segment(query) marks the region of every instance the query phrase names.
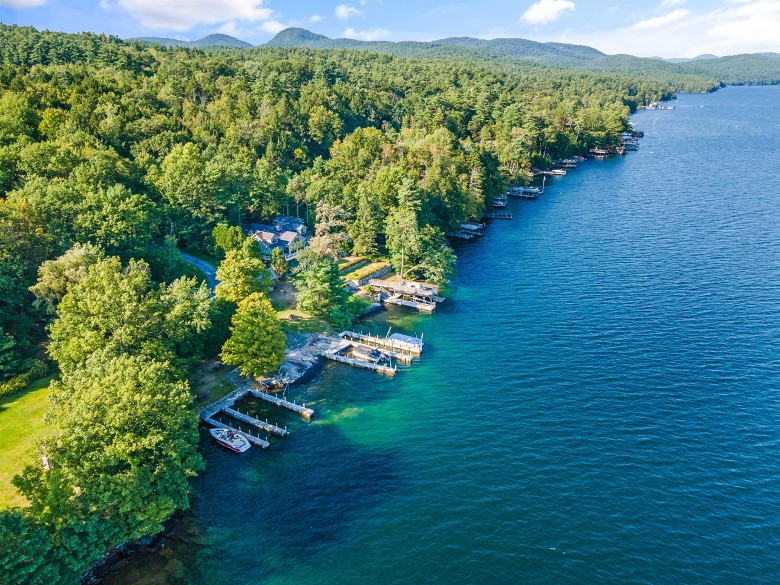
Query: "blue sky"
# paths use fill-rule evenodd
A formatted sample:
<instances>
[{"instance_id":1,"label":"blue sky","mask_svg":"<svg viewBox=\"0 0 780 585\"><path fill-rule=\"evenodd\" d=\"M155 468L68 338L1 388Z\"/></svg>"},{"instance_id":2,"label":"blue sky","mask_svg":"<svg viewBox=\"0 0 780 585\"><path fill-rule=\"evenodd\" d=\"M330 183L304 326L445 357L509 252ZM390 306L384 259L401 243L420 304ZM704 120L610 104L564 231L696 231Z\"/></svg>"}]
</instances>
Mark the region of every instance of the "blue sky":
<instances>
[{"instance_id":1,"label":"blue sky","mask_svg":"<svg viewBox=\"0 0 780 585\"><path fill-rule=\"evenodd\" d=\"M780 51L780 0L544 0L336 0L332 1L292 0L0 0L0 21L7 24L18 24L71 32L87 30L117 35L124 38L139 36L164 36L193 40L214 32L223 32L255 44L262 44L283 28L296 25L331 37L346 37L368 40L430 40L451 36L471 36L483 38L514 37L589 45L607 53L627 53L640 56L690 57L705 53L724 55L748 52Z\"/></svg>"}]
</instances>

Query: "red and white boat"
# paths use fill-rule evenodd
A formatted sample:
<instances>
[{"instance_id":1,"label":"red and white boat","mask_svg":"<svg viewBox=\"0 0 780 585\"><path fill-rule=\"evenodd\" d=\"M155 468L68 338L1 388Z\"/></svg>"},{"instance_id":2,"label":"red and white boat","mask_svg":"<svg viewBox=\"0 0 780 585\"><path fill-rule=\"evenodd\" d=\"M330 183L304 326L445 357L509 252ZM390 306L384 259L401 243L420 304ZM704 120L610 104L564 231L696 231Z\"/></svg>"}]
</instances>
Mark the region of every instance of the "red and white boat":
<instances>
[{"instance_id":1,"label":"red and white boat","mask_svg":"<svg viewBox=\"0 0 780 585\"><path fill-rule=\"evenodd\" d=\"M234 430L222 428L213 428L209 430L216 442L234 452L239 453L247 451L251 445L247 438L243 436L240 432Z\"/></svg>"}]
</instances>

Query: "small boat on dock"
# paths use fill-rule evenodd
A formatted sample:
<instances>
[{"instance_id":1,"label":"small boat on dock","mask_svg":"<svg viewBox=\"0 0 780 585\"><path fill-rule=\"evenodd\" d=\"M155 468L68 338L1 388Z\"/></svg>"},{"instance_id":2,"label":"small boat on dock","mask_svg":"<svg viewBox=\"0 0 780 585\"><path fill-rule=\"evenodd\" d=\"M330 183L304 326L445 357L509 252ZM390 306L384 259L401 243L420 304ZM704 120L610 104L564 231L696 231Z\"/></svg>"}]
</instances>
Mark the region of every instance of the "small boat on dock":
<instances>
[{"instance_id":1,"label":"small boat on dock","mask_svg":"<svg viewBox=\"0 0 780 585\"><path fill-rule=\"evenodd\" d=\"M249 441L238 431L222 428L210 428L210 433L217 443L236 453L241 453L247 451L251 446Z\"/></svg>"},{"instance_id":2,"label":"small boat on dock","mask_svg":"<svg viewBox=\"0 0 780 585\"><path fill-rule=\"evenodd\" d=\"M497 208L502 208L507 206L507 204L508 200L506 195L495 195L494 198L493 202L493 206Z\"/></svg>"}]
</instances>

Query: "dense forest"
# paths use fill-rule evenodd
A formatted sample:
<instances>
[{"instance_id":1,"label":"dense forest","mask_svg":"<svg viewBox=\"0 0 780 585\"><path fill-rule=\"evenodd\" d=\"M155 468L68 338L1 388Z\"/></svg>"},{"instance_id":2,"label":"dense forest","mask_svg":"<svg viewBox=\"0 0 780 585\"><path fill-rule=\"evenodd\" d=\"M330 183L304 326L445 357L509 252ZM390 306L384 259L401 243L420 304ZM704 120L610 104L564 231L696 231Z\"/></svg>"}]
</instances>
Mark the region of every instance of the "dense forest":
<instances>
[{"instance_id":1,"label":"dense forest","mask_svg":"<svg viewBox=\"0 0 780 585\"><path fill-rule=\"evenodd\" d=\"M294 272L300 305L340 325L355 317L335 266L339 255L351 253L398 262L402 249L411 275L444 282L455 263L445 235L462 221L480 217L494 194L503 192L507 183L526 181L531 166L548 167L553 160L617 142L630 112L643 102L672 97L675 88L668 79L466 59L405 57L348 49L267 48L211 50L151 45L92 34L73 35L0 25L0 390L11 393L55 366L59 376L51 386L51 434L14 482L31 506L0 512L0 583L73 583L112 546L156 532L174 511L188 508L189 479L203 467L197 448L197 417L186 376L197 359L222 351L223 359L253 375L279 366L285 343L267 295L266 265L238 226L249 221L267 221L277 213L302 213L316 235ZM184 248L221 258L215 297L179 253ZM246 340L261 338L265 352Z\"/></svg>"},{"instance_id":2,"label":"dense forest","mask_svg":"<svg viewBox=\"0 0 780 585\"><path fill-rule=\"evenodd\" d=\"M428 42L409 42L363 41L343 38L333 39L298 28L289 28L280 32L264 46L269 47L300 47L326 49L359 49L402 56L458 58L500 64L505 67L516 65L527 67L533 64L645 76L664 81L680 92L697 92L711 91L725 84L780 84L780 59L770 54L747 54L674 63L656 58L642 58L624 54L608 55L588 46L549 42L543 43L520 38L501 38L488 40L468 37L447 38Z\"/></svg>"}]
</instances>

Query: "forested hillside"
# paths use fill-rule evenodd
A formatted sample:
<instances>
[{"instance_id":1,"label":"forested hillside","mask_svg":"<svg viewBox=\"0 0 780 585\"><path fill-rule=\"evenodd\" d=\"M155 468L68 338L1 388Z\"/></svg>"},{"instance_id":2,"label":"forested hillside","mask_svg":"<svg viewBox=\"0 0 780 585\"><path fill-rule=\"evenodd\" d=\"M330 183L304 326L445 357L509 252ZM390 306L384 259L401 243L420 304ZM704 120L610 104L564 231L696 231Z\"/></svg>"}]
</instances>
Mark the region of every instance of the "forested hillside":
<instances>
[{"instance_id":1,"label":"forested hillside","mask_svg":"<svg viewBox=\"0 0 780 585\"><path fill-rule=\"evenodd\" d=\"M511 65L535 63L558 67L574 68L623 74L649 76L670 84L677 92L699 92L710 91L722 84L780 84L780 61L772 59L771 55L752 54L677 63L656 59L641 58L628 55L607 55L591 47L553 42L544 43L518 38L481 39L466 37L447 38L428 42L361 41L352 39L333 39L298 28L289 28L277 34L266 46L273 47L299 47L329 49L345 48L366 50L403 56L450 57Z\"/></svg>"},{"instance_id":2,"label":"forested hillside","mask_svg":"<svg viewBox=\"0 0 780 585\"><path fill-rule=\"evenodd\" d=\"M61 374L52 387L51 435L15 483L31 504L28 509L0 513L0 539L3 552L0 569L24 583L72 583L108 549L127 540L158 531L164 518L188 505L188 479L201 468L187 371L199 357L220 351L232 318L234 332L260 322L277 352L261 366L272 368L284 346L266 300L267 282L256 278L265 268L236 225L300 209L317 232L309 253L301 260L300 295L335 324L350 320L335 262L339 254L350 252L397 261L403 248L410 274L441 282L452 269L453 257L444 235L462 221L481 216L488 201L510 181L525 181L530 167L617 141L637 103L671 97L673 86L650 77L451 59L404 58L365 51L268 48L211 51L155 46L92 34L69 35L0 25L0 384L13 391L19 375L41 364L45 349ZM194 279L178 254L181 246L222 256L216 298ZM305 292L322 284L326 293L321 303ZM235 338L226 354L237 355Z\"/></svg>"}]
</instances>

